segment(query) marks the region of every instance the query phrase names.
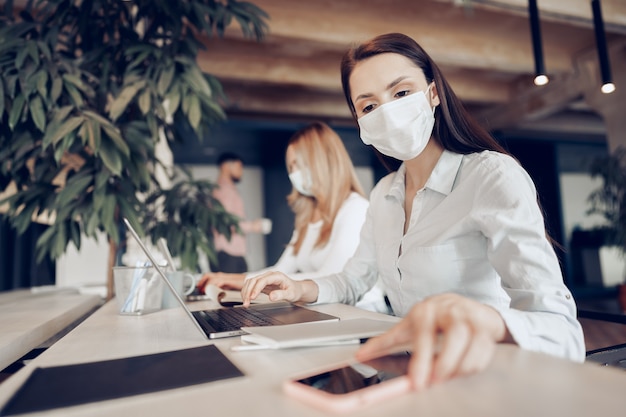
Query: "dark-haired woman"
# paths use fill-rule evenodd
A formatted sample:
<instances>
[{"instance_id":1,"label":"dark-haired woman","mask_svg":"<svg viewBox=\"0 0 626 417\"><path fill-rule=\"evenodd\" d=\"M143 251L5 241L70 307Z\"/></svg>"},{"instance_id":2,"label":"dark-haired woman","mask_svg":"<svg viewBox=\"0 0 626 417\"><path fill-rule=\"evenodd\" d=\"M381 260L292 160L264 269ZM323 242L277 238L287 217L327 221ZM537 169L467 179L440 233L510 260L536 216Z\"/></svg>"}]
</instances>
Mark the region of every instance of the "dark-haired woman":
<instances>
[{"instance_id":1,"label":"dark-haired woman","mask_svg":"<svg viewBox=\"0 0 626 417\"><path fill-rule=\"evenodd\" d=\"M247 303L262 291L268 292L272 300L282 299L312 303L340 302L352 304L381 277L394 313L405 318L388 333L370 341L356 353L361 359L386 353L408 345L413 352L409 373L416 390L433 383L486 368L498 342L511 342L525 348L579 361L584 360L584 340L573 297L564 284L556 254L547 235L534 184L525 170L483 129L468 115L435 63L413 39L401 34L387 34L375 38L346 52L341 67L342 84L347 101L358 123L362 141L386 156L402 162L398 170L382 179L371 193L370 204L357 251L341 273L308 281L294 282L278 273L264 275L247 281L241 293Z\"/></svg>"}]
</instances>

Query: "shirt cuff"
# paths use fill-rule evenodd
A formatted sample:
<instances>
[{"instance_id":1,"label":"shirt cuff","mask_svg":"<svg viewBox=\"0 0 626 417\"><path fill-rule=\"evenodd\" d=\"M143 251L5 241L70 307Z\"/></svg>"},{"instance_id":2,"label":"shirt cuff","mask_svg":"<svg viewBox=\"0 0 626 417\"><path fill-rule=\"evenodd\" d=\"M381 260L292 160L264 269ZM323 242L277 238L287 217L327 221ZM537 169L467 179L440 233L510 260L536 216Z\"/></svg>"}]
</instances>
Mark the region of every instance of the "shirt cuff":
<instances>
[{"instance_id":1,"label":"shirt cuff","mask_svg":"<svg viewBox=\"0 0 626 417\"><path fill-rule=\"evenodd\" d=\"M309 303L310 305L323 304L328 303L332 301L332 287L329 283L327 279L311 279L318 287L318 293L317 302Z\"/></svg>"},{"instance_id":2,"label":"shirt cuff","mask_svg":"<svg viewBox=\"0 0 626 417\"><path fill-rule=\"evenodd\" d=\"M521 314L513 309L505 307L492 306L501 316L504 321L508 331L517 345L524 349L533 350L533 346L528 337L528 331L526 323Z\"/></svg>"}]
</instances>

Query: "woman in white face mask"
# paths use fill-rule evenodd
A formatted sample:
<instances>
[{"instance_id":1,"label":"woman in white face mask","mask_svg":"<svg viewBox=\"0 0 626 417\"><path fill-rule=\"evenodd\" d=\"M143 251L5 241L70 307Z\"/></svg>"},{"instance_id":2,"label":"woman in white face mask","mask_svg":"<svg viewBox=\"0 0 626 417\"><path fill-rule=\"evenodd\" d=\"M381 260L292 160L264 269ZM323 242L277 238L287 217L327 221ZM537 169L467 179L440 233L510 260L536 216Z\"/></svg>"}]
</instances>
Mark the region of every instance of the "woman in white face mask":
<instances>
[{"instance_id":1,"label":"woman in white face mask","mask_svg":"<svg viewBox=\"0 0 626 417\"><path fill-rule=\"evenodd\" d=\"M572 295L564 284L558 260L546 232L534 185L526 171L482 128L469 116L434 62L414 40L402 34L387 34L375 38L347 52L341 66L342 84L347 101L359 126L362 140L399 165L398 169L381 180L370 195L370 205L358 249L341 274L296 283L279 274L268 274L247 282L242 291L245 305L262 291L268 292L271 300L354 303L380 276L394 314L405 317L393 330L370 341L356 353L359 360L389 352L409 344L413 350L409 373L415 389L422 389L430 384L486 368L497 342L517 343L520 347L580 361L584 359L584 339Z\"/></svg>"},{"instance_id":2,"label":"woman in white face mask","mask_svg":"<svg viewBox=\"0 0 626 417\"><path fill-rule=\"evenodd\" d=\"M368 203L357 177L351 160L338 134L326 124L317 121L301 129L291 137L285 155L286 166L293 189L286 199L295 214L295 225L292 238L276 264L261 271L249 272L245 274L219 273L206 273L197 285L202 289L209 283L227 289L241 289L246 276L251 277L270 271L280 271L295 280L312 279L341 271L358 246L360 230L365 220ZM388 312L382 290L377 285L357 303L358 307L380 312Z\"/></svg>"}]
</instances>

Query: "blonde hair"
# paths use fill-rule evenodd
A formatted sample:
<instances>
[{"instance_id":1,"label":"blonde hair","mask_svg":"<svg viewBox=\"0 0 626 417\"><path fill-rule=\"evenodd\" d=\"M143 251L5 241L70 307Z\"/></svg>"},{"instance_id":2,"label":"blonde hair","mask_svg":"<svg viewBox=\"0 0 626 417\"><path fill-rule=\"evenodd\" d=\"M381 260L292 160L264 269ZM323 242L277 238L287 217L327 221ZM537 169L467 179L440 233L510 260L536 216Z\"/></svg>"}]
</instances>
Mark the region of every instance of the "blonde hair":
<instances>
[{"instance_id":1,"label":"blonde hair","mask_svg":"<svg viewBox=\"0 0 626 417\"><path fill-rule=\"evenodd\" d=\"M297 232L297 239L294 245L294 254L298 253L304 239L308 225L312 220L316 207L321 215L322 225L319 237L314 247L322 247L329 241L334 221L339 210L352 191L364 196L363 190L358 180L353 164L339 135L325 123L319 122L314 122L294 134L289 141L300 167L305 167L310 171L312 197L305 196L293 189L286 199L295 214L295 228Z\"/></svg>"}]
</instances>

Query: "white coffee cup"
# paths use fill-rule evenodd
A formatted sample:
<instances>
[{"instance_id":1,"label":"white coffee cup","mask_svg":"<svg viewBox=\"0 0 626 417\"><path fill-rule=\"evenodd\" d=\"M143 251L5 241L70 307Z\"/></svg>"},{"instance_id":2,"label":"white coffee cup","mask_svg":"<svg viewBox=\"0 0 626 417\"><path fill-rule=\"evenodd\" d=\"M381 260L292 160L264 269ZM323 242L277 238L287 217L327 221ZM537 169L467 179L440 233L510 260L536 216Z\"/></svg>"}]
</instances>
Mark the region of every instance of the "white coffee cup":
<instances>
[{"instance_id":1,"label":"white coffee cup","mask_svg":"<svg viewBox=\"0 0 626 417\"><path fill-rule=\"evenodd\" d=\"M268 218L262 218L261 220L260 218L261 230L262 234L266 235L271 233L272 229L272 220Z\"/></svg>"},{"instance_id":2,"label":"white coffee cup","mask_svg":"<svg viewBox=\"0 0 626 417\"><path fill-rule=\"evenodd\" d=\"M197 283L197 278L192 274L181 271L167 271L165 274L177 293L184 301L187 295L191 294L194 290ZM179 306L179 303L171 292L170 288L166 286L163 296L162 307L165 309Z\"/></svg>"}]
</instances>

